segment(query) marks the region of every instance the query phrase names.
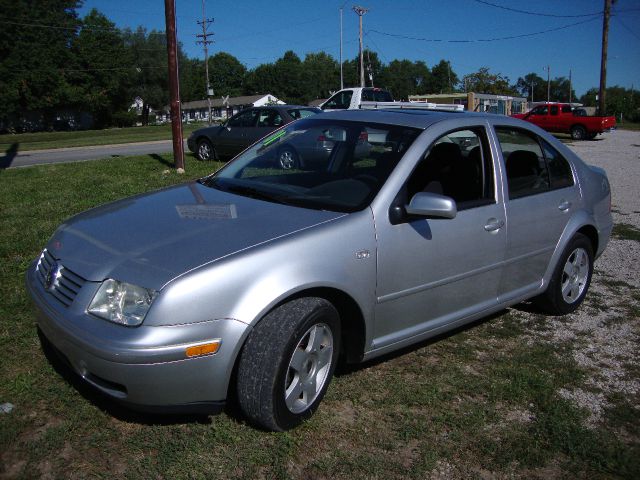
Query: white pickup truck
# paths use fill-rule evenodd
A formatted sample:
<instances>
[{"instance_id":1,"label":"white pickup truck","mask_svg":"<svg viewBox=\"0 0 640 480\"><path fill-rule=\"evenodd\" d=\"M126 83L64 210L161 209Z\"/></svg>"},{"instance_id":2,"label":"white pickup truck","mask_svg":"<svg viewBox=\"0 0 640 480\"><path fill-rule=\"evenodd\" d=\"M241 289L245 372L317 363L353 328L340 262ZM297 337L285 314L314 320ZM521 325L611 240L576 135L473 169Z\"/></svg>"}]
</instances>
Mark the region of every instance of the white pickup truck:
<instances>
[{"instance_id":1,"label":"white pickup truck","mask_svg":"<svg viewBox=\"0 0 640 480\"><path fill-rule=\"evenodd\" d=\"M319 106L325 111L356 109L383 109L391 108L432 109L461 111L465 108L461 105L443 104L439 104L423 102L398 102L394 101L391 93L384 89L372 87L355 87L340 90Z\"/></svg>"},{"instance_id":2,"label":"white pickup truck","mask_svg":"<svg viewBox=\"0 0 640 480\"><path fill-rule=\"evenodd\" d=\"M393 98L390 92L383 89L371 87L356 87L343 89L334 94L326 101L320 105L321 109L327 111L338 110L357 109L361 108L362 102L393 102Z\"/></svg>"}]
</instances>

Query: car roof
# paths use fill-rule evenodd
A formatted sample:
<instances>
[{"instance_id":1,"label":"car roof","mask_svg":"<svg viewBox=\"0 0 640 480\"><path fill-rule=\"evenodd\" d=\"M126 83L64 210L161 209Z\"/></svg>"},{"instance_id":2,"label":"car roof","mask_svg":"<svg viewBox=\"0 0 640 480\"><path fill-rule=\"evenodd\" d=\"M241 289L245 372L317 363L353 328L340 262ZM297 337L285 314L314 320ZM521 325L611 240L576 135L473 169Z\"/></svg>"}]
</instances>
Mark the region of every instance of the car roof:
<instances>
[{"instance_id":1,"label":"car roof","mask_svg":"<svg viewBox=\"0 0 640 480\"><path fill-rule=\"evenodd\" d=\"M492 123L499 118L499 120L510 124L515 120L510 117L500 115L465 111L455 111L433 110L403 108L401 109L383 109L361 110L357 109L351 110L330 111L322 113L322 118L331 119L370 122L421 128L425 129L434 124L443 121L457 118L462 119L474 118L480 121L488 120Z\"/></svg>"}]
</instances>

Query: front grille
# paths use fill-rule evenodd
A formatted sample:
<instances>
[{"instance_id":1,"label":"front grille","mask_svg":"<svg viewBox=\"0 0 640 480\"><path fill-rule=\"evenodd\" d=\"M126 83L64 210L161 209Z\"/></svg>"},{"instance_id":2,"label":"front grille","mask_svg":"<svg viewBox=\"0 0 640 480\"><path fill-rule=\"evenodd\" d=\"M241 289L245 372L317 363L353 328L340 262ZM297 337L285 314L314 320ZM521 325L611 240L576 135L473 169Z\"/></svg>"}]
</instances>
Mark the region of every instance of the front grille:
<instances>
[{"instance_id":1,"label":"front grille","mask_svg":"<svg viewBox=\"0 0 640 480\"><path fill-rule=\"evenodd\" d=\"M86 281L86 280L63 266L45 249L41 255L36 268L38 273L38 277L44 289L50 293L61 303L66 307L70 306Z\"/></svg>"}]
</instances>

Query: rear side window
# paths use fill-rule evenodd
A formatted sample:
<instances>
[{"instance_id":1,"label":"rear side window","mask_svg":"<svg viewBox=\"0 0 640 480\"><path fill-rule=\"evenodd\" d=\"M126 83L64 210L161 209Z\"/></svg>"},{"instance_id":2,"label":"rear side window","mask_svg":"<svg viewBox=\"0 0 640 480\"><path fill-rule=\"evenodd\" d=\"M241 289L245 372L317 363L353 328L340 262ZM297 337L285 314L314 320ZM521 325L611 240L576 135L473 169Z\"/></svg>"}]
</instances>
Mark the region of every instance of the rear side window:
<instances>
[{"instance_id":1,"label":"rear side window","mask_svg":"<svg viewBox=\"0 0 640 480\"><path fill-rule=\"evenodd\" d=\"M572 171L568 161L553 147L545 140L532 133L509 127L496 127L496 132L504 159L510 200L545 192L574 185L574 181Z\"/></svg>"},{"instance_id":2,"label":"rear side window","mask_svg":"<svg viewBox=\"0 0 640 480\"><path fill-rule=\"evenodd\" d=\"M497 127L496 131L504 159L509 192L509 199L515 199L548 191L550 187L549 177L542 150L539 143L535 137L521 130L507 127Z\"/></svg>"},{"instance_id":3,"label":"rear side window","mask_svg":"<svg viewBox=\"0 0 640 480\"><path fill-rule=\"evenodd\" d=\"M394 101L389 92L384 90L372 89L365 89L362 93L362 101L388 102Z\"/></svg>"},{"instance_id":4,"label":"rear side window","mask_svg":"<svg viewBox=\"0 0 640 480\"><path fill-rule=\"evenodd\" d=\"M551 115L558 115L559 109L557 105L554 105L550 107L550 111Z\"/></svg>"},{"instance_id":5,"label":"rear side window","mask_svg":"<svg viewBox=\"0 0 640 480\"><path fill-rule=\"evenodd\" d=\"M285 124L280 114L275 110L262 110L259 114L258 122L257 127L277 127Z\"/></svg>"},{"instance_id":6,"label":"rear side window","mask_svg":"<svg viewBox=\"0 0 640 480\"><path fill-rule=\"evenodd\" d=\"M567 160L554 148L550 144L544 140L542 140L543 150L548 167L551 186L551 189L556 189L563 188L574 185L574 181L571 168Z\"/></svg>"},{"instance_id":7,"label":"rear side window","mask_svg":"<svg viewBox=\"0 0 640 480\"><path fill-rule=\"evenodd\" d=\"M572 110L570 105L563 105L562 108L562 113L571 113Z\"/></svg>"}]
</instances>

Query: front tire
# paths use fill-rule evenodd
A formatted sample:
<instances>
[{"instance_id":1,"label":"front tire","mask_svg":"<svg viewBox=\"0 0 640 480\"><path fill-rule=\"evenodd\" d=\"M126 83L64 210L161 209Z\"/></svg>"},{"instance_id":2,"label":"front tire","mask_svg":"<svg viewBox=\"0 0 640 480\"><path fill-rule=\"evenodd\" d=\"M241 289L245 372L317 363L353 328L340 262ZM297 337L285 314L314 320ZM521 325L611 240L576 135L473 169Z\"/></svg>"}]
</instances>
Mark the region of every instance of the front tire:
<instances>
[{"instance_id":1,"label":"front tire","mask_svg":"<svg viewBox=\"0 0 640 480\"><path fill-rule=\"evenodd\" d=\"M575 311L584 300L589 287L593 271L593 248L588 238L578 232L566 247L555 269L547 290L535 300L544 312L554 315L564 315Z\"/></svg>"},{"instance_id":2,"label":"front tire","mask_svg":"<svg viewBox=\"0 0 640 480\"><path fill-rule=\"evenodd\" d=\"M325 394L334 372L340 347L340 322L338 313L331 303L321 298L309 297L293 300L276 308L256 325L243 348L239 359L237 382L238 399L241 409L250 421L268 430L281 431L291 429L312 416Z\"/></svg>"},{"instance_id":3,"label":"front tire","mask_svg":"<svg viewBox=\"0 0 640 480\"><path fill-rule=\"evenodd\" d=\"M281 168L285 170L288 170L297 168L299 163L297 153L292 149L288 147L281 149L278 155L278 163Z\"/></svg>"}]
</instances>

